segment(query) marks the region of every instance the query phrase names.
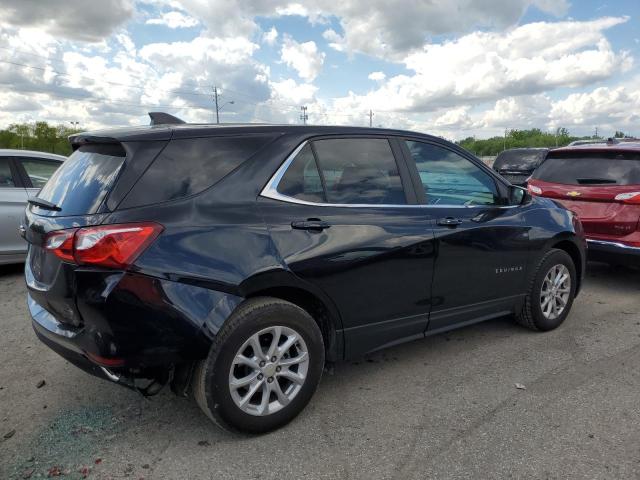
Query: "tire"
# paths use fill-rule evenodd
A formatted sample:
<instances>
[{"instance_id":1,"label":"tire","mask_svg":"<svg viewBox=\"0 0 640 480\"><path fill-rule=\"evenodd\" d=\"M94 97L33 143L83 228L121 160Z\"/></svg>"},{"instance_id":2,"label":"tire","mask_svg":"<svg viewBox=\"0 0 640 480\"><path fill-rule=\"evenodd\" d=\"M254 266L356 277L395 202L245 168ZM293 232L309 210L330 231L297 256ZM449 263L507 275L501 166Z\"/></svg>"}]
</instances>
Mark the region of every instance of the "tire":
<instances>
[{"instance_id":1,"label":"tire","mask_svg":"<svg viewBox=\"0 0 640 480\"><path fill-rule=\"evenodd\" d=\"M197 403L207 416L224 429L234 432L263 433L276 429L288 423L300 413L311 399L319 383L324 366L324 344L320 328L312 317L303 309L287 301L269 297L260 297L247 300L236 309L214 339L208 357L197 365L194 375L193 392ZM280 338L278 348L287 351L274 350L274 356L266 357L275 344L271 343L276 335ZM232 389L231 381L243 383L248 379L252 379L251 383ZM251 357L248 363L235 357L242 352L245 358ZM257 338L261 345L254 347L255 342L250 341ZM250 399L241 405L248 394ZM270 361L280 355L280 360Z\"/></svg>"},{"instance_id":2,"label":"tire","mask_svg":"<svg viewBox=\"0 0 640 480\"><path fill-rule=\"evenodd\" d=\"M565 320L569 313L575 296L577 282L576 269L572 259L564 250L552 249L542 257L529 281L528 290L521 311L516 314L516 321L520 324L535 331L547 331L557 328ZM557 272L565 272L569 274L570 285L566 289L566 284L563 283L564 288L556 289L556 295L561 298L543 303L543 286L547 290L551 282L544 282L548 275L555 279ZM562 304L563 299L566 303L560 312L555 311L554 306ZM551 301L556 303L550 305Z\"/></svg>"}]
</instances>

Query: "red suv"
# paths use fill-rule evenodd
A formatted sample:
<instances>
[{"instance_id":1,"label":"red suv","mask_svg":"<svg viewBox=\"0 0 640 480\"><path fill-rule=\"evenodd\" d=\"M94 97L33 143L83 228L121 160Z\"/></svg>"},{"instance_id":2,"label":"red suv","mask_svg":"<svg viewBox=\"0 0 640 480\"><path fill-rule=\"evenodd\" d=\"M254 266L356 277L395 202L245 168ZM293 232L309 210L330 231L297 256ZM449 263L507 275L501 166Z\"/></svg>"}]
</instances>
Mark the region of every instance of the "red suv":
<instances>
[{"instance_id":1,"label":"red suv","mask_svg":"<svg viewBox=\"0 0 640 480\"><path fill-rule=\"evenodd\" d=\"M572 146L551 150L546 159L533 174L527 186L531 194L554 199L577 214L582 221L589 247L589 259L619 264L640 266L640 143L623 143L612 140L605 143Z\"/></svg>"}]
</instances>

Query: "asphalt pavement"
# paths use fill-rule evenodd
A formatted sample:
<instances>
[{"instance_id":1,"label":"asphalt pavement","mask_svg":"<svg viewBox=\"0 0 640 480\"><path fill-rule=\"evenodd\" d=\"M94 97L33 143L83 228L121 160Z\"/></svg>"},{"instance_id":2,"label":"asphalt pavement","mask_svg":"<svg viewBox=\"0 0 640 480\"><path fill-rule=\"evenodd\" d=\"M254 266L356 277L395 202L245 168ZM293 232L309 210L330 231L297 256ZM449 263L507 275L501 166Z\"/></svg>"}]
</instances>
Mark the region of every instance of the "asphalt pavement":
<instances>
[{"instance_id":1,"label":"asphalt pavement","mask_svg":"<svg viewBox=\"0 0 640 480\"><path fill-rule=\"evenodd\" d=\"M304 412L287 427L267 435L250 437L227 434L209 422L190 399L177 398L167 390L147 401L136 393L92 377L64 361L35 338L25 304L25 288L20 267L0 267L0 478L74 478L107 479L307 479L560 478L619 479L640 478L640 272L591 264L583 290L566 322L554 332L533 333L503 318L393 348L360 361L337 365L332 375L325 375L314 398Z\"/></svg>"}]
</instances>

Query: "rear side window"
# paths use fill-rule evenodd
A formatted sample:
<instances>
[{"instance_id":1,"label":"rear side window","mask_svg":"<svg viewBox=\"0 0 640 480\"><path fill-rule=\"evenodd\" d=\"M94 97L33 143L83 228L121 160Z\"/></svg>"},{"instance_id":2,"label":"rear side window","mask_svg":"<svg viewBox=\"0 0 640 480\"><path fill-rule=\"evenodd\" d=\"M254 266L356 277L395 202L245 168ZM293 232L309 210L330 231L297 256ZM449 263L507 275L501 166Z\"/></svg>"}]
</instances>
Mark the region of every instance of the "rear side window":
<instances>
[{"instance_id":1,"label":"rear side window","mask_svg":"<svg viewBox=\"0 0 640 480\"><path fill-rule=\"evenodd\" d=\"M329 139L314 141L312 145L315 151L319 168L325 183L327 202L337 204L386 204L391 205L406 204L406 199L398 169L391 147L387 139L359 138L349 139Z\"/></svg>"},{"instance_id":2,"label":"rear side window","mask_svg":"<svg viewBox=\"0 0 640 480\"><path fill-rule=\"evenodd\" d=\"M42 188L58 168L61 164L61 162L51 160L47 160L27 158L19 158L19 160L26 172L31 182L31 188Z\"/></svg>"},{"instance_id":3,"label":"rear side window","mask_svg":"<svg viewBox=\"0 0 640 480\"><path fill-rule=\"evenodd\" d=\"M127 196L121 207L126 208L168 201L199 193L216 183L256 153L275 137L271 135L243 135L240 136L196 138L172 140L141 177Z\"/></svg>"},{"instance_id":4,"label":"rear side window","mask_svg":"<svg viewBox=\"0 0 640 480\"><path fill-rule=\"evenodd\" d=\"M0 188L8 188L15 187L15 185L8 158L0 158Z\"/></svg>"},{"instance_id":5,"label":"rear side window","mask_svg":"<svg viewBox=\"0 0 640 480\"><path fill-rule=\"evenodd\" d=\"M47 210L34 206L38 214L53 216L80 215L96 213L114 183L125 160L125 150L118 144L112 145L89 145L79 147L53 174L38 194L39 198L53 203L59 207L60 211Z\"/></svg>"},{"instance_id":6,"label":"rear side window","mask_svg":"<svg viewBox=\"0 0 640 480\"><path fill-rule=\"evenodd\" d=\"M551 154L539 168L533 173L533 178L548 182L572 185L640 185L640 154L624 152L570 152Z\"/></svg>"}]
</instances>

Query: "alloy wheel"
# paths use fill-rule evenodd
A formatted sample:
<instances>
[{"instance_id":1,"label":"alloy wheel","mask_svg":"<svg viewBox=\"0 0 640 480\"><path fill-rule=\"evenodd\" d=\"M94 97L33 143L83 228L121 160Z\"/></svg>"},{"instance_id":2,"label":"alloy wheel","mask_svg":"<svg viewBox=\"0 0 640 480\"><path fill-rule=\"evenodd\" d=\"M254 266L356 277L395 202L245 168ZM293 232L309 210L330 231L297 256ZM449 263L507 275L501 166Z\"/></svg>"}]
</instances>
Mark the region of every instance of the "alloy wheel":
<instances>
[{"instance_id":1,"label":"alloy wheel","mask_svg":"<svg viewBox=\"0 0 640 480\"><path fill-rule=\"evenodd\" d=\"M300 391L306 379L309 365L309 355L306 343L300 334L291 328L283 326L272 326L259 331L246 340L235 355L229 374L229 387L232 399L243 412L257 416L263 416L275 413L290 403Z\"/></svg>"},{"instance_id":2,"label":"alloy wheel","mask_svg":"<svg viewBox=\"0 0 640 480\"><path fill-rule=\"evenodd\" d=\"M562 264L555 264L547 273L544 278L540 294L540 302L541 310L545 318L552 320L557 319L564 311L568 303L571 290L571 275L567 267Z\"/></svg>"}]
</instances>

